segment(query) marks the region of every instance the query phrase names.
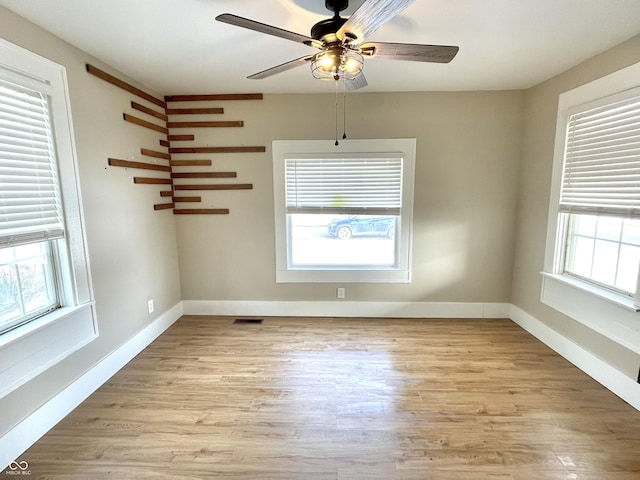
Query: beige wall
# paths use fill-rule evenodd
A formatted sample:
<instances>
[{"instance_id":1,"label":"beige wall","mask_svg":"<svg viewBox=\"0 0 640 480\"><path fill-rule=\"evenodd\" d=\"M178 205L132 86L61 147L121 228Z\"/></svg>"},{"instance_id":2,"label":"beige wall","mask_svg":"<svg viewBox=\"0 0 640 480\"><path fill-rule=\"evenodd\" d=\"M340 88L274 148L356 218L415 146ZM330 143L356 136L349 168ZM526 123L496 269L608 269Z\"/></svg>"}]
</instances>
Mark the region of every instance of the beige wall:
<instances>
[{"instance_id":1,"label":"beige wall","mask_svg":"<svg viewBox=\"0 0 640 480\"><path fill-rule=\"evenodd\" d=\"M357 94L348 95L347 135L355 139L416 137L417 141L413 247L413 282L409 284L347 284L347 299L357 301L510 302L518 171L523 124L523 92L508 92ZM245 120L245 128L223 132L203 130L195 134L200 142L215 145L265 145L268 151L264 154L214 155L214 165L221 170L238 170L238 182L254 182L254 190L203 195L206 206L229 207L232 213L227 216L184 216L177 219L183 300L335 300L335 284L275 284L275 271L271 141L278 139L327 139L327 150L333 149L335 95L266 95L263 101L229 102L225 104L225 120Z\"/></svg>"},{"instance_id":2,"label":"beige wall","mask_svg":"<svg viewBox=\"0 0 640 480\"><path fill-rule=\"evenodd\" d=\"M158 187L133 185L133 171L106 166L108 157L127 158L134 154L139 161L138 151L142 147L158 149L158 135L122 121L122 113L128 110L130 95L85 72L85 61L102 68L108 68L96 60L0 7L0 31L3 38L65 66L68 78L91 266L100 336L93 342L0 401L0 435L45 402L150 323L157 315L178 303L181 299L174 218L170 211L155 212L152 205L159 200ZM154 298L156 313L150 316L147 312L147 298Z\"/></svg>"},{"instance_id":3,"label":"beige wall","mask_svg":"<svg viewBox=\"0 0 640 480\"><path fill-rule=\"evenodd\" d=\"M568 71L531 89L526 92L524 149L520 170L519 203L512 303L620 370L632 378L637 378L640 359L637 355L550 308L540 303L541 281L545 246L558 99L559 94L640 61L640 35L575 67Z\"/></svg>"}]
</instances>

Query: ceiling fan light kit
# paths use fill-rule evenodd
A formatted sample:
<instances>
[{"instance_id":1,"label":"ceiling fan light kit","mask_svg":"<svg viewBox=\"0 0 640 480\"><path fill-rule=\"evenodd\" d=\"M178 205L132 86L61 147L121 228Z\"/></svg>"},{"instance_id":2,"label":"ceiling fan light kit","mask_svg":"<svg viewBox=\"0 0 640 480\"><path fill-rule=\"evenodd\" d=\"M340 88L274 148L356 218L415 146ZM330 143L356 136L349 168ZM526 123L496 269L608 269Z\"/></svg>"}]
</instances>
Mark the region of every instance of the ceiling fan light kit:
<instances>
[{"instance_id":1,"label":"ceiling fan light kit","mask_svg":"<svg viewBox=\"0 0 640 480\"><path fill-rule=\"evenodd\" d=\"M317 79L342 80L340 79L349 81L353 80L361 74L364 64L363 57L358 52L338 47L334 47L315 55L311 63L312 76Z\"/></svg>"},{"instance_id":2,"label":"ceiling fan light kit","mask_svg":"<svg viewBox=\"0 0 640 480\"><path fill-rule=\"evenodd\" d=\"M365 87L367 83L362 72L364 65L364 57L394 60L446 63L450 62L458 52L458 46L448 46L376 42L363 43L365 39L411 4L416 0L367 0L348 18L340 18L340 12L348 8L348 0L325 0L325 5L328 10L334 13L333 17L317 22L311 29L311 36L307 36L227 13L219 15L215 20L303 44L321 51L319 53L298 58L249 76L250 79L263 79L310 62L313 77L318 79L347 80L345 84L350 91Z\"/></svg>"}]
</instances>

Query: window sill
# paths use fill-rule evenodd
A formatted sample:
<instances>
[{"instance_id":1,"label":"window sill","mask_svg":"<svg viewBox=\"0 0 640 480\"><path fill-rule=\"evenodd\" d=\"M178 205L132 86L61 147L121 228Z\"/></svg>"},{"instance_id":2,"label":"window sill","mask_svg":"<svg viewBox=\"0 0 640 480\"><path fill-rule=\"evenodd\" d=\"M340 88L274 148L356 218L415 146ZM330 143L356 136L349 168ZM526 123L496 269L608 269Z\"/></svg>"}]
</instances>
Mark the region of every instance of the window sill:
<instances>
[{"instance_id":1,"label":"window sill","mask_svg":"<svg viewBox=\"0 0 640 480\"><path fill-rule=\"evenodd\" d=\"M581 280L568 275L556 274L552 274L545 272L540 272L543 276L576 288L609 302L634 312L640 312L640 306L635 305L632 298L621 294L616 293Z\"/></svg>"},{"instance_id":2,"label":"window sill","mask_svg":"<svg viewBox=\"0 0 640 480\"><path fill-rule=\"evenodd\" d=\"M0 336L0 399L62 360L97 337L98 335L93 302L79 306L63 308L57 310L34 321L6 333Z\"/></svg>"},{"instance_id":3,"label":"window sill","mask_svg":"<svg viewBox=\"0 0 640 480\"><path fill-rule=\"evenodd\" d=\"M567 276L542 272L542 284L541 301L545 304L636 353L640 354L640 308L634 305L632 299L604 290Z\"/></svg>"}]
</instances>

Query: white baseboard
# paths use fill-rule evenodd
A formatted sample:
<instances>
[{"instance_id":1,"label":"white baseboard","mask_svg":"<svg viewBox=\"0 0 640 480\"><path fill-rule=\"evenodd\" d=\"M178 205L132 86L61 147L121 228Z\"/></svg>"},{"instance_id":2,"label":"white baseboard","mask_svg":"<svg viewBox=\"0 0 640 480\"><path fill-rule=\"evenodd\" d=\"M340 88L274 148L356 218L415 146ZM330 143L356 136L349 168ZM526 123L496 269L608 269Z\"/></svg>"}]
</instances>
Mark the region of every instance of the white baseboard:
<instances>
[{"instance_id":1,"label":"white baseboard","mask_svg":"<svg viewBox=\"0 0 640 480\"><path fill-rule=\"evenodd\" d=\"M640 384L572 341L518 307L511 305L509 318L577 367L635 408L640 411Z\"/></svg>"},{"instance_id":2,"label":"white baseboard","mask_svg":"<svg viewBox=\"0 0 640 480\"><path fill-rule=\"evenodd\" d=\"M352 317L401 318L508 318L510 303L466 303L444 302L362 302L338 300L333 301L207 301L183 300L184 313L188 315L254 316Z\"/></svg>"},{"instance_id":3,"label":"white baseboard","mask_svg":"<svg viewBox=\"0 0 640 480\"><path fill-rule=\"evenodd\" d=\"M0 466L8 465L15 460L41 437L74 409L139 353L183 315L183 306L180 302L173 307L163 313L147 327L101 361L94 367L50 400L28 417L0 438Z\"/></svg>"}]
</instances>

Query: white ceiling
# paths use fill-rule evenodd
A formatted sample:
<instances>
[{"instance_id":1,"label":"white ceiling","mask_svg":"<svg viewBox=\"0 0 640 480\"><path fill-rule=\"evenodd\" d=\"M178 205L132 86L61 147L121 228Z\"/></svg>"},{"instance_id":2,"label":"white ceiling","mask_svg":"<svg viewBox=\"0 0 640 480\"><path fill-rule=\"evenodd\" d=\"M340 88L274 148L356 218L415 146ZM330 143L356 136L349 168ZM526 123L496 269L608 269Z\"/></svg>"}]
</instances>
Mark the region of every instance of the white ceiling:
<instances>
[{"instance_id":1,"label":"white ceiling","mask_svg":"<svg viewBox=\"0 0 640 480\"><path fill-rule=\"evenodd\" d=\"M201 93L250 93L333 92L332 82L313 79L307 65L263 80L247 80L246 76L316 51L303 45L214 21L219 13L231 13L306 35L314 23L332 15L324 9L324 0L2 0L1 4L162 94ZM364 91L488 90L527 88L555 75L635 35L640 33L640 0L417 0L406 10L367 39L371 41L458 45L461 51L451 64L434 64L366 59L364 69L369 85Z\"/></svg>"}]
</instances>

